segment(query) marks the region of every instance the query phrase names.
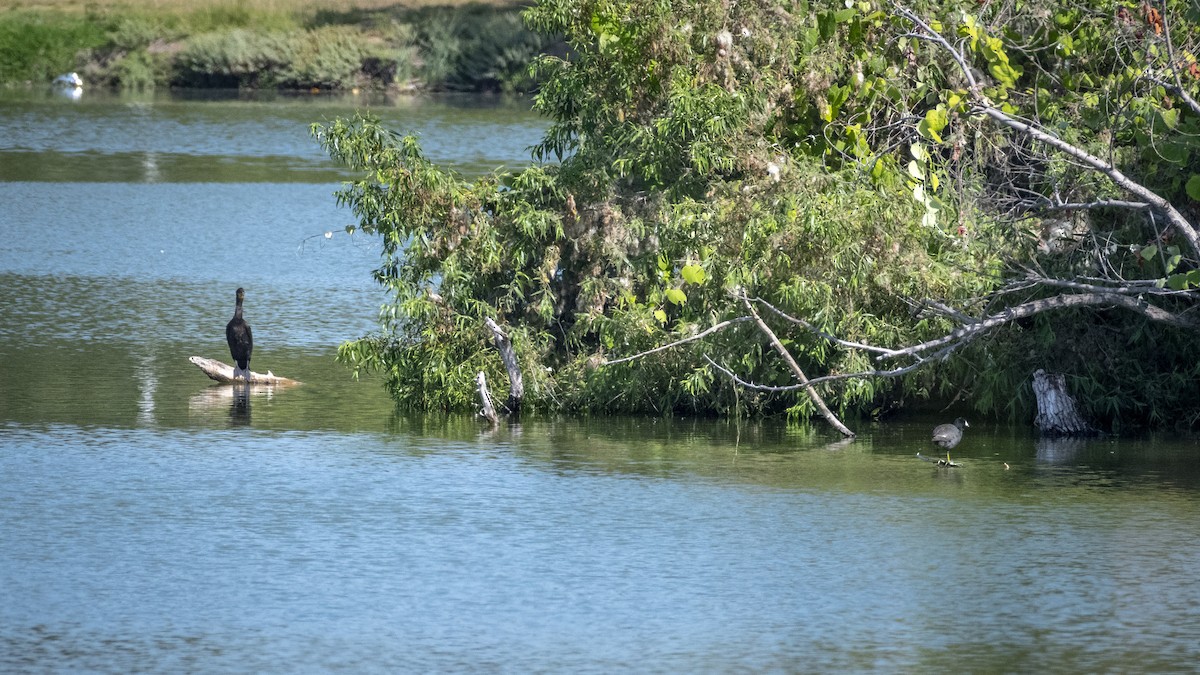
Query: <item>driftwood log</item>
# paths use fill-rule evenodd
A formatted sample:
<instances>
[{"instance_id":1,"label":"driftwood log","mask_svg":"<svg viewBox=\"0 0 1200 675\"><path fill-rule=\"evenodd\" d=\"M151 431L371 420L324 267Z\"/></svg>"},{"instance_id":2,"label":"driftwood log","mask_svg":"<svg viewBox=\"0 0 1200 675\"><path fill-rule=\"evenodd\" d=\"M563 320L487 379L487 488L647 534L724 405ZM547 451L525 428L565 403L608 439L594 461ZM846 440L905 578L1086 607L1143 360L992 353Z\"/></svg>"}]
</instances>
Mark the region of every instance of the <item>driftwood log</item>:
<instances>
[{"instance_id":1,"label":"driftwood log","mask_svg":"<svg viewBox=\"0 0 1200 675\"><path fill-rule=\"evenodd\" d=\"M242 377L234 378L234 367L217 360L198 356L191 356L188 360L203 371L206 376L215 381L228 384L270 385L281 386L298 385L299 381L275 375L269 371L265 374L250 371L248 380Z\"/></svg>"},{"instance_id":2,"label":"driftwood log","mask_svg":"<svg viewBox=\"0 0 1200 675\"><path fill-rule=\"evenodd\" d=\"M1064 375L1048 373L1041 368L1033 373L1033 386L1038 408L1038 413L1035 419L1035 426L1041 435L1052 437L1093 435L1097 431L1087 423L1079 412L1075 402L1067 390Z\"/></svg>"}]
</instances>

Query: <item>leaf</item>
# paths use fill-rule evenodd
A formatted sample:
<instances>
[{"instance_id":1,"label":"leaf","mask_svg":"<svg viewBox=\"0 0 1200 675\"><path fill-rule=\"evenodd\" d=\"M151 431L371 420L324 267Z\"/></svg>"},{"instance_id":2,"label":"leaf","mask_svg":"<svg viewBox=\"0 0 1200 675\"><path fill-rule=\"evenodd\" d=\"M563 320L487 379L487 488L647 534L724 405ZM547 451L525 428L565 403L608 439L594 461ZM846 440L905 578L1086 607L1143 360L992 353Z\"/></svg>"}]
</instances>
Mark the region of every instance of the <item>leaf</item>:
<instances>
[{"instance_id":1,"label":"leaf","mask_svg":"<svg viewBox=\"0 0 1200 675\"><path fill-rule=\"evenodd\" d=\"M1177 254L1170 257L1166 264L1166 272L1169 273L1174 271L1179 265L1182 261L1182 256Z\"/></svg>"},{"instance_id":2,"label":"leaf","mask_svg":"<svg viewBox=\"0 0 1200 675\"><path fill-rule=\"evenodd\" d=\"M871 165L870 174L871 178L876 181L880 180L884 174L885 167L883 161L876 159Z\"/></svg>"},{"instance_id":3,"label":"leaf","mask_svg":"<svg viewBox=\"0 0 1200 675\"><path fill-rule=\"evenodd\" d=\"M676 305L681 305L686 302L687 298L685 293L678 289L673 288L671 289L667 289L664 294L667 300Z\"/></svg>"},{"instance_id":4,"label":"leaf","mask_svg":"<svg viewBox=\"0 0 1200 675\"><path fill-rule=\"evenodd\" d=\"M948 125L949 117L945 105L940 105L935 108L928 111L927 112L923 121L926 123L929 133L935 137L940 143L940 132Z\"/></svg>"},{"instance_id":5,"label":"leaf","mask_svg":"<svg viewBox=\"0 0 1200 675\"><path fill-rule=\"evenodd\" d=\"M703 268L695 264L688 264L682 268L681 273L685 281L690 284L702 284L705 280L706 276Z\"/></svg>"},{"instance_id":6,"label":"leaf","mask_svg":"<svg viewBox=\"0 0 1200 675\"><path fill-rule=\"evenodd\" d=\"M667 321L667 316L665 312L661 309L654 310L654 316L661 324L665 324Z\"/></svg>"},{"instance_id":7,"label":"leaf","mask_svg":"<svg viewBox=\"0 0 1200 675\"><path fill-rule=\"evenodd\" d=\"M989 65L989 70L994 77L1001 83L1008 88L1013 88L1021 74L1021 68L1013 66L1006 61L1002 62L998 61Z\"/></svg>"},{"instance_id":8,"label":"leaf","mask_svg":"<svg viewBox=\"0 0 1200 675\"><path fill-rule=\"evenodd\" d=\"M1195 201L1200 201L1200 174L1193 174L1186 183L1185 189L1188 196Z\"/></svg>"},{"instance_id":9,"label":"leaf","mask_svg":"<svg viewBox=\"0 0 1200 675\"><path fill-rule=\"evenodd\" d=\"M1141 257L1145 260L1148 261L1155 257L1158 253L1158 246L1147 246L1142 248L1140 252Z\"/></svg>"},{"instance_id":10,"label":"leaf","mask_svg":"<svg viewBox=\"0 0 1200 675\"><path fill-rule=\"evenodd\" d=\"M913 196L914 200L920 203L925 204L925 194L924 189L922 185L919 184L913 187Z\"/></svg>"},{"instance_id":11,"label":"leaf","mask_svg":"<svg viewBox=\"0 0 1200 675\"><path fill-rule=\"evenodd\" d=\"M924 181L924 172L923 170L916 160L910 160L907 169L910 176L919 181Z\"/></svg>"},{"instance_id":12,"label":"leaf","mask_svg":"<svg viewBox=\"0 0 1200 675\"><path fill-rule=\"evenodd\" d=\"M937 143L942 143L943 141L939 134L931 126L927 119L922 119L918 124L917 129L918 133L924 138L931 140Z\"/></svg>"}]
</instances>

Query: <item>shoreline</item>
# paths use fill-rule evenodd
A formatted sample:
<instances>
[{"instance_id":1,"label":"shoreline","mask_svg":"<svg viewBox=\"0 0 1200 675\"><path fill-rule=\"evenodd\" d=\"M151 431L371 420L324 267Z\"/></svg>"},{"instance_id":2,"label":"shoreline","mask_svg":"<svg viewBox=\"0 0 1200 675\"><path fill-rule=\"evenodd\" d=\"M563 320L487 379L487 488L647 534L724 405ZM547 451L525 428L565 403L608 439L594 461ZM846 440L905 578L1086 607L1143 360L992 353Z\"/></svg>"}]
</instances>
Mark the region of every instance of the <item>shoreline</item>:
<instances>
[{"instance_id":1,"label":"shoreline","mask_svg":"<svg viewBox=\"0 0 1200 675\"><path fill-rule=\"evenodd\" d=\"M0 5L0 88L49 85L59 75L77 72L87 86L121 89L232 89L324 92L366 90L402 93L445 91L522 93L534 89L528 67L540 54L562 51L562 40L532 33L521 20L522 5L507 2L388 5L373 3L263 4L252 1L242 6L223 2L171 7L106 4L82 6L66 2L36 7Z\"/></svg>"}]
</instances>

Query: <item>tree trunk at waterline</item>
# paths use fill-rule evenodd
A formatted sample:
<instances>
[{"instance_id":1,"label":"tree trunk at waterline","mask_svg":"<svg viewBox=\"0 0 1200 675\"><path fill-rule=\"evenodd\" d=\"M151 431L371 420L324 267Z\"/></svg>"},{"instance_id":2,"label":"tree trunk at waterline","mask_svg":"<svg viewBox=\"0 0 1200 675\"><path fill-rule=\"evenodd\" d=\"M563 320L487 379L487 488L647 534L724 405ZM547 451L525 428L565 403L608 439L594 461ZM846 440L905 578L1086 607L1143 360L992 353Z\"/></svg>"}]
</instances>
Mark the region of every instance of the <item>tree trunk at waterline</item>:
<instances>
[{"instance_id":1,"label":"tree trunk at waterline","mask_svg":"<svg viewBox=\"0 0 1200 675\"><path fill-rule=\"evenodd\" d=\"M1079 412L1073 398L1067 390L1064 375L1048 373L1041 369L1033 373L1033 386L1038 408L1038 413L1035 419L1035 425L1041 435L1054 437L1091 435L1096 433L1095 429L1085 421Z\"/></svg>"}]
</instances>

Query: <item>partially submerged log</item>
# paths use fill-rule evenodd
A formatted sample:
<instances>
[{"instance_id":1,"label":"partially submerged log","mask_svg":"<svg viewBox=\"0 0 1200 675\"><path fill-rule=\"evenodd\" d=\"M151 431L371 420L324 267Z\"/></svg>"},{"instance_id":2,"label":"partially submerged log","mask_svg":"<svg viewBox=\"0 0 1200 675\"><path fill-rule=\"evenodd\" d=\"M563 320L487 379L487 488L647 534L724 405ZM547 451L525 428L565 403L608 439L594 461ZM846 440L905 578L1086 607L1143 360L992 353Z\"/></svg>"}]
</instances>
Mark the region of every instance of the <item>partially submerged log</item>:
<instances>
[{"instance_id":1,"label":"partially submerged log","mask_svg":"<svg viewBox=\"0 0 1200 675\"><path fill-rule=\"evenodd\" d=\"M477 375L476 379L482 404L482 409L479 414L489 421L493 426L497 425L499 420L489 391L486 382L486 374L481 370Z\"/></svg>"},{"instance_id":2,"label":"partially submerged log","mask_svg":"<svg viewBox=\"0 0 1200 675\"><path fill-rule=\"evenodd\" d=\"M1038 408L1038 413L1035 419L1035 426L1042 435L1051 437L1095 435L1096 430L1086 422L1079 412L1075 402L1067 390L1064 375L1048 373L1040 368L1033 373L1033 386Z\"/></svg>"},{"instance_id":3,"label":"partially submerged log","mask_svg":"<svg viewBox=\"0 0 1200 675\"><path fill-rule=\"evenodd\" d=\"M285 386L302 384L298 381L275 375L269 371L265 374L249 371L249 379L242 377L234 378L234 367L217 360L198 356L191 356L188 360L203 371L206 376L215 381L228 384L239 384Z\"/></svg>"},{"instance_id":4,"label":"partially submerged log","mask_svg":"<svg viewBox=\"0 0 1200 675\"><path fill-rule=\"evenodd\" d=\"M510 383L510 390L505 406L504 414L515 419L519 415L523 396L523 378L517 358L510 339L493 319L489 317L484 320L486 326L492 334L493 339L507 372ZM476 380L482 408L479 414L492 424L493 428L498 425L499 415L487 385L485 372L481 371L477 375Z\"/></svg>"},{"instance_id":5,"label":"partially submerged log","mask_svg":"<svg viewBox=\"0 0 1200 675\"><path fill-rule=\"evenodd\" d=\"M961 467L961 464L951 461L948 453L945 459L930 457L917 452L917 458L944 468L952 468Z\"/></svg>"}]
</instances>

